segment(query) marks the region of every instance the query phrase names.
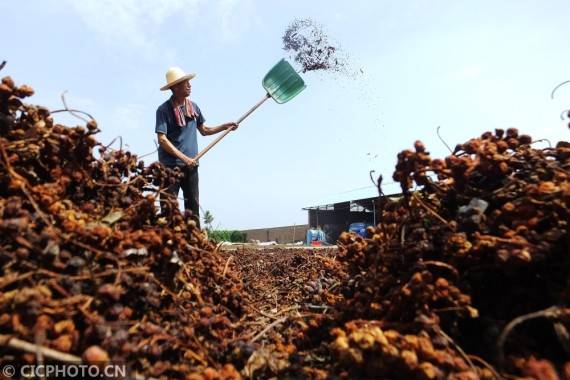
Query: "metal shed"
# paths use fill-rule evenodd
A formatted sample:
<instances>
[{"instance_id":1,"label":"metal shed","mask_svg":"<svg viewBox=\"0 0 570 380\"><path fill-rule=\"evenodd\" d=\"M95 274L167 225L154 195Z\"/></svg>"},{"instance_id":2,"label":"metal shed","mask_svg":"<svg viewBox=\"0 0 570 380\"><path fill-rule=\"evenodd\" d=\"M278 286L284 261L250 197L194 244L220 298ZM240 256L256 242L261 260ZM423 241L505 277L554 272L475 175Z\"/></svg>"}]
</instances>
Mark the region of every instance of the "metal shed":
<instances>
[{"instance_id":1,"label":"metal shed","mask_svg":"<svg viewBox=\"0 0 570 380\"><path fill-rule=\"evenodd\" d=\"M378 204L379 200L378 189L374 186L368 186L338 194L322 201L313 206L304 207L303 210L307 210L308 214L308 224L310 228L320 228L324 230L328 243L335 243L342 231L346 231L351 223L362 222L377 225ZM395 187L389 190L394 190L394 195L387 195L391 197L400 195Z\"/></svg>"}]
</instances>

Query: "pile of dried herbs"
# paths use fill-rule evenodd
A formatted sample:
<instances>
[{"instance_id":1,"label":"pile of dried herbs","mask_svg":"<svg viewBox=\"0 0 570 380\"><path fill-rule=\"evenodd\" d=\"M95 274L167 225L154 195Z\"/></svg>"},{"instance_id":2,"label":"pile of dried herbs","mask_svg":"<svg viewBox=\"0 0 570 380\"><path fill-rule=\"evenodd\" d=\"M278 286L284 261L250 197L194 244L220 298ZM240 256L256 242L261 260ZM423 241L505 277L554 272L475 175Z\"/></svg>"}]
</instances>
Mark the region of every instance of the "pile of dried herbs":
<instances>
[{"instance_id":1,"label":"pile of dried herbs","mask_svg":"<svg viewBox=\"0 0 570 380\"><path fill-rule=\"evenodd\" d=\"M127 151L106 149L93 138L98 129L96 121L89 121L85 127L68 127L54 123L51 113L45 108L24 104L22 100L34 92L29 86L18 86L8 77L3 77L0 91L0 330L3 346L0 356L2 362L37 363L38 353L21 350L21 341L56 350L47 360L63 360L67 354L92 362L125 362L130 369L146 376L181 378L192 375L200 376L201 371L225 378L238 378L240 374L231 366L222 367L221 357L242 313L242 282L232 272L224 273L225 262L192 219L173 206L161 214L155 201L177 174L154 163L148 167ZM99 148L100 158L95 158L93 150Z\"/></svg>"},{"instance_id":2,"label":"pile of dried herbs","mask_svg":"<svg viewBox=\"0 0 570 380\"><path fill-rule=\"evenodd\" d=\"M324 363L306 362L296 373L318 378L335 375L345 378L441 379L513 378L570 379L570 231L570 144L565 142L543 149L533 147L533 140L514 129L486 133L457 146L452 154L444 159L432 159L421 142L416 142L413 150L405 150L399 154L393 178L401 184L402 194L398 199L380 197L380 223L369 231L369 239L346 233L341 234L339 259L345 263L350 280L342 286L344 299L334 305L338 315L336 321L327 324L332 336L324 345L315 339L303 342L307 348L327 353Z\"/></svg>"},{"instance_id":3,"label":"pile of dried herbs","mask_svg":"<svg viewBox=\"0 0 570 380\"><path fill-rule=\"evenodd\" d=\"M434 160L421 142L398 154L394 179L401 184L402 195L391 198L379 196L377 226L369 229L369 239L343 232L338 248L323 251L274 249L219 252L188 215L173 207L158 208L157 198L178 174L157 164L146 165L131 153L102 146L93 136L99 131L95 120L73 129L54 122L50 110L22 103L34 90L4 77L0 87L0 364L80 360L90 363L126 363L133 374L164 379L312 378L317 379L496 379L503 378L570 379L570 160L570 143L562 141L553 147L538 148L536 142L514 129L491 131L457 146L451 156Z\"/></svg>"}]
</instances>

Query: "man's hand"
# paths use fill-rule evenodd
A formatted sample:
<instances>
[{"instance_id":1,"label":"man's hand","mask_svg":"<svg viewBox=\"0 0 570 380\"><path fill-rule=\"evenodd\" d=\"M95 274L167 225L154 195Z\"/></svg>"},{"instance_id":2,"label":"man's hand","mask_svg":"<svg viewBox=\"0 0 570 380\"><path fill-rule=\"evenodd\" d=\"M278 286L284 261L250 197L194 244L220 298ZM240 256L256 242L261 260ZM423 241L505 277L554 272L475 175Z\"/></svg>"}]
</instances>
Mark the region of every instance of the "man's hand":
<instances>
[{"instance_id":1,"label":"man's hand","mask_svg":"<svg viewBox=\"0 0 570 380\"><path fill-rule=\"evenodd\" d=\"M238 124L234 122L227 122L229 123L220 124L215 127L209 127L203 124L199 125L198 128L199 132L204 136L214 135L215 134L220 133L225 131L234 130L238 128Z\"/></svg>"},{"instance_id":2,"label":"man's hand","mask_svg":"<svg viewBox=\"0 0 570 380\"><path fill-rule=\"evenodd\" d=\"M238 128L238 124L234 122L229 122L222 125L225 129L237 130L236 129Z\"/></svg>"},{"instance_id":3,"label":"man's hand","mask_svg":"<svg viewBox=\"0 0 570 380\"><path fill-rule=\"evenodd\" d=\"M198 161L192 158L188 157L187 156L184 160L184 162L187 166L192 167L194 167L198 165Z\"/></svg>"}]
</instances>

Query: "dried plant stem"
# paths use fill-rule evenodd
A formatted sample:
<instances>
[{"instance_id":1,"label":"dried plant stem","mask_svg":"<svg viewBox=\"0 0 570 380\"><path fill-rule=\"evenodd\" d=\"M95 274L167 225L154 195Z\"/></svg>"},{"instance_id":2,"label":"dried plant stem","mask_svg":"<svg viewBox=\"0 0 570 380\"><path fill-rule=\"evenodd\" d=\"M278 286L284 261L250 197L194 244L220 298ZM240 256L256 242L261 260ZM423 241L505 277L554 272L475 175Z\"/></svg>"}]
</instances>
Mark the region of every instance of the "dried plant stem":
<instances>
[{"instance_id":1,"label":"dried plant stem","mask_svg":"<svg viewBox=\"0 0 570 380\"><path fill-rule=\"evenodd\" d=\"M288 311L295 310L299 308L299 306L297 305L293 305L293 306L282 309L275 314L275 316L281 315L282 314Z\"/></svg>"},{"instance_id":2,"label":"dried plant stem","mask_svg":"<svg viewBox=\"0 0 570 380\"><path fill-rule=\"evenodd\" d=\"M434 266L447 269L451 272L452 272L455 277L458 278L460 277L457 269L451 265L447 263L441 261L433 260L427 260L425 261L421 261L421 264Z\"/></svg>"},{"instance_id":3,"label":"dried plant stem","mask_svg":"<svg viewBox=\"0 0 570 380\"><path fill-rule=\"evenodd\" d=\"M440 134L440 130L441 126L438 126L436 130L437 135L440 140L447 148L450 152L452 154L453 154L453 150L450 147L442 137Z\"/></svg>"},{"instance_id":4,"label":"dried plant stem","mask_svg":"<svg viewBox=\"0 0 570 380\"><path fill-rule=\"evenodd\" d=\"M82 363L82 359L80 357L62 352L43 346L31 343L6 335L0 335L0 345L14 349L30 353L37 354L39 353L48 359L54 360L65 363ZM136 380L146 380L147 378L138 374L134 374L133 378Z\"/></svg>"},{"instance_id":5,"label":"dried plant stem","mask_svg":"<svg viewBox=\"0 0 570 380\"><path fill-rule=\"evenodd\" d=\"M436 212L433 210L422 201L420 199L417 195L418 194L413 193L412 196L418 203L432 215L435 217L444 224L448 224L448 222Z\"/></svg>"},{"instance_id":6,"label":"dried plant stem","mask_svg":"<svg viewBox=\"0 0 570 380\"><path fill-rule=\"evenodd\" d=\"M504 378L504 377L499 374L492 365L487 362L478 356L469 354L468 357L473 360L481 364L492 372L496 379L500 380Z\"/></svg>"},{"instance_id":7,"label":"dried plant stem","mask_svg":"<svg viewBox=\"0 0 570 380\"><path fill-rule=\"evenodd\" d=\"M274 320L279 318L275 316L267 313L252 306L250 307L256 312L260 314L265 317L273 319Z\"/></svg>"},{"instance_id":8,"label":"dried plant stem","mask_svg":"<svg viewBox=\"0 0 570 380\"><path fill-rule=\"evenodd\" d=\"M476 369L473 363L469 357L459 345L438 326L435 326L435 331L439 334L446 340L455 348L468 364L471 368L474 373L477 373Z\"/></svg>"},{"instance_id":9,"label":"dried plant stem","mask_svg":"<svg viewBox=\"0 0 570 380\"><path fill-rule=\"evenodd\" d=\"M112 144L114 144L117 139L119 139L119 149L121 152L123 144L122 137L122 136L119 135L112 139L110 143L105 146L104 145L104 149L109 149Z\"/></svg>"},{"instance_id":10,"label":"dried plant stem","mask_svg":"<svg viewBox=\"0 0 570 380\"><path fill-rule=\"evenodd\" d=\"M145 157L149 156L157 152L159 150L157 149L156 149L151 152L143 154L139 156L139 159L141 159Z\"/></svg>"},{"instance_id":11,"label":"dried plant stem","mask_svg":"<svg viewBox=\"0 0 570 380\"><path fill-rule=\"evenodd\" d=\"M76 356L54 350L47 347L38 345L31 343L6 335L0 335L0 345L23 351L30 353L36 354L39 352L45 356L43 357L50 359L68 363L81 363L81 358Z\"/></svg>"},{"instance_id":12,"label":"dried plant stem","mask_svg":"<svg viewBox=\"0 0 570 380\"><path fill-rule=\"evenodd\" d=\"M13 177L16 183L21 190L26 196L40 217L48 227L52 225L52 223L49 219L41 210L29 192L27 188L29 184L27 180L13 169L10 163L2 142L0 142L0 148L3 160L4 160L6 168L10 176Z\"/></svg>"},{"instance_id":13,"label":"dried plant stem","mask_svg":"<svg viewBox=\"0 0 570 380\"><path fill-rule=\"evenodd\" d=\"M563 314L563 310L558 307L555 306L539 311L520 316L514 319L506 325L499 337L497 342L499 365L503 368L505 363L504 362L504 346L508 337L513 330L516 326L529 320L540 318L555 319L560 318Z\"/></svg>"},{"instance_id":14,"label":"dried plant stem","mask_svg":"<svg viewBox=\"0 0 570 380\"><path fill-rule=\"evenodd\" d=\"M285 322L289 317L287 316L274 321L266 327L259 333L253 338L251 339L249 343L251 344L258 340L260 338L266 333L274 327L280 324Z\"/></svg>"},{"instance_id":15,"label":"dried plant stem","mask_svg":"<svg viewBox=\"0 0 570 380\"><path fill-rule=\"evenodd\" d=\"M81 248L85 249L85 250L93 252L100 256L107 258L112 261L116 262L118 266L120 266L117 257L115 257L112 253L100 250L88 244L78 241L74 239L68 239L68 242Z\"/></svg>"},{"instance_id":16,"label":"dried plant stem","mask_svg":"<svg viewBox=\"0 0 570 380\"><path fill-rule=\"evenodd\" d=\"M20 274L12 273L0 277L0 289L2 289L12 284L26 279L30 277L35 273L31 272L28 272L21 275Z\"/></svg>"},{"instance_id":17,"label":"dried plant stem","mask_svg":"<svg viewBox=\"0 0 570 380\"><path fill-rule=\"evenodd\" d=\"M570 83L570 80L566 80L568 81L565 81L559 84L552 90L551 95L551 99L554 99L554 95L558 88L559 88L564 85L568 83Z\"/></svg>"},{"instance_id":18,"label":"dried plant stem","mask_svg":"<svg viewBox=\"0 0 570 380\"><path fill-rule=\"evenodd\" d=\"M58 110L50 111L51 114L63 112L68 112L72 114L77 113L81 113L86 115L93 120L96 120L88 113L80 110L74 109L60 109L62 110ZM78 117L82 120L87 121L86 119L81 117L77 115L73 115L77 117Z\"/></svg>"},{"instance_id":19,"label":"dried plant stem","mask_svg":"<svg viewBox=\"0 0 570 380\"><path fill-rule=\"evenodd\" d=\"M80 119L87 123L89 121L84 118L78 115L77 113L81 113L87 115L91 120L95 120L92 116L85 112L71 109L68 106L65 99L65 94L67 90L61 94L61 98L64 105L64 110L53 111L50 113L54 113L62 111L66 111L68 112L75 117Z\"/></svg>"},{"instance_id":20,"label":"dried plant stem","mask_svg":"<svg viewBox=\"0 0 570 380\"><path fill-rule=\"evenodd\" d=\"M558 339L562 345L564 350L565 350L566 354L570 356L570 335L564 324L561 322L555 322L554 325L554 329Z\"/></svg>"},{"instance_id":21,"label":"dried plant stem","mask_svg":"<svg viewBox=\"0 0 570 380\"><path fill-rule=\"evenodd\" d=\"M222 277L225 277L230 263L233 258L233 255L229 255L231 256L227 259L222 275Z\"/></svg>"}]
</instances>

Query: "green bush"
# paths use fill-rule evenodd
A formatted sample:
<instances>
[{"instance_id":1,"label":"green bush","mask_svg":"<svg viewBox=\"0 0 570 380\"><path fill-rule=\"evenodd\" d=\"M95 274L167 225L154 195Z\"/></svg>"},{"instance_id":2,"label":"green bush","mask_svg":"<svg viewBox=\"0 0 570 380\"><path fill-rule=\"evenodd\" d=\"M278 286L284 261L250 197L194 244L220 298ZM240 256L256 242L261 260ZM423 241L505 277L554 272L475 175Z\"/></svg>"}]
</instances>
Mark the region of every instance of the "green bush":
<instances>
[{"instance_id":1,"label":"green bush","mask_svg":"<svg viewBox=\"0 0 570 380\"><path fill-rule=\"evenodd\" d=\"M209 239L216 242L223 242L221 241L230 242L245 242L246 238L246 234L242 232L235 230L209 230L208 235Z\"/></svg>"}]
</instances>

